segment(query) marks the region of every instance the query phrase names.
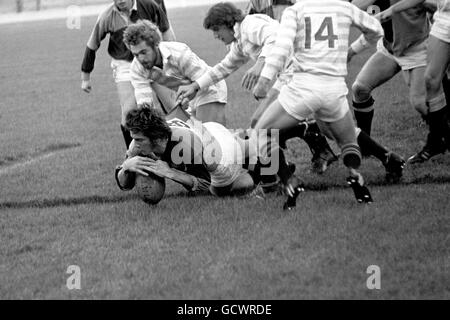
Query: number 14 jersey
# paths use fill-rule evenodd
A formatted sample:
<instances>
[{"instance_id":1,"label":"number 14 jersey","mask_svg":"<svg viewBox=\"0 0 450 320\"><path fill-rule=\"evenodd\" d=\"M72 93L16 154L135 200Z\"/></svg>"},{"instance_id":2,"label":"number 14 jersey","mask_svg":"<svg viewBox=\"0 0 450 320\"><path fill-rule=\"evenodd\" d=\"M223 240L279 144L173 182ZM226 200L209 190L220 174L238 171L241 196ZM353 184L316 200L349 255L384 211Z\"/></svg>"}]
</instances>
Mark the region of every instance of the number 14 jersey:
<instances>
[{"instance_id":1,"label":"number 14 jersey","mask_svg":"<svg viewBox=\"0 0 450 320\"><path fill-rule=\"evenodd\" d=\"M285 9L277 36L277 41L270 54L266 59L266 63L261 75L272 80L276 73L281 71L292 47L294 51L293 60L295 66L294 73L303 72L320 75L337 76L347 76L347 59L350 29L353 25L362 32L367 42L374 45L384 35L383 30L379 21L350 3L340 0L299 0L296 4Z\"/></svg>"}]
</instances>

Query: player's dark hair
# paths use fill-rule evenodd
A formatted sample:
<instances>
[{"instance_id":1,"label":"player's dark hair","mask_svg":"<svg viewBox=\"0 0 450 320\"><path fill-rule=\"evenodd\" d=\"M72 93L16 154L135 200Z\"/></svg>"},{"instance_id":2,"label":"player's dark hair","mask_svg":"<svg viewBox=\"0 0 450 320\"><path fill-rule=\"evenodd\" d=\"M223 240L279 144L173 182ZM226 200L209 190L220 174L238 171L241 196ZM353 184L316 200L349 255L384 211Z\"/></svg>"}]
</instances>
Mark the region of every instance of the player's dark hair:
<instances>
[{"instance_id":1,"label":"player's dark hair","mask_svg":"<svg viewBox=\"0 0 450 320\"><path fill-rule=\"evenodd\" d=\"M159 139L170 139L171 135L171 130L165 119L164 115L158 110L147 104L143 104L137 109L131 110L127 113L125 123L126 128L131 131L136 132L140 132L149 139L152 143Z\"/></svg>"},{"instance_id":2,"label":"player's dark hair","mask_svg":"<svg viewBox=\"0 0 450 320\"><path fill-rule=\"evenodd\" d=\"M218 27L223 25L230 29L232 29L237 22L241 22L245 16L240 9L239 9L233 4L229 2L222 2L213 6L209 9L207 14L204 20L203 25L205 29L215 31Z\"/></svg>"},{"instance_id":3,"label":"player's dark hair","mask_svg":"<svg viewBox=\"0 0 450 320\"><path fill-rule=\"evenodd\" d=\"M137 22L128 26L125 30L123 34L123 41L128 47L132 45L135 46L139 44L140 42L145 41L148 46L155 48L161 41L161 35L159 30L157 26L148 20L138 20Z\"/></svg>"}]
</instances>

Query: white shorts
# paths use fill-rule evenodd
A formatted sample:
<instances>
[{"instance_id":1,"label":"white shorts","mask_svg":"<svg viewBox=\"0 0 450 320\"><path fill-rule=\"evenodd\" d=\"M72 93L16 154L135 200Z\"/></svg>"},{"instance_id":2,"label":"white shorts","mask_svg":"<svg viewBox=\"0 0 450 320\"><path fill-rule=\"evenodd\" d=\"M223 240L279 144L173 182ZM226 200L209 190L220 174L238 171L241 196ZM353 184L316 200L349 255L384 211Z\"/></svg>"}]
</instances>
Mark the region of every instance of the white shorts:
<instances>
[{"instance_id":1,"label":"white shorts","mask_svg":"<svg viewBox=\"0 0 450 320\"><path fill-rule=\"evenodd\" d=\"M244 162L244 153L235 135L222 125L215 122L207 122L202 124L208 133L203 135L202 139L203 151L203 159L207 165L214 163L218 164L214 171L210 171L211 181L211 186L216 187L225 187L231 185L238 177L247 172L247 171L241 167Z\"/></svg>"},{"instance_id":2,"label":"white shorts","mask_svg":"<svg viewBox=\"0 0 450 320\"><path fill-rule=\"evenodd\" d=\"M282 87L278 100L286 112L300 121L304 120L312 116L316 119L328 122L333 122L342 119L349 110L347 98L348 89L344 77L337 77L321 75L313 75L305 73L295 73L290 83Z\"/></svg>"},{"instance_id":3,"label":"white shorts","mask_svg":"<svg viewBox=\"0 0 450 320\"><path fill-rule=\"evenodd\" d=\"M131 62L126 61L124 60L120 60L112 59L110 65L112 69L113 73L113 77L116 83L120 82L124 82L131 81L131 76L130 72L131 66Z\"/></svg>"},{"instance_id":4,"label":"white shorts","mask_svg":"<svg viewBox=\"0 0 450 320\"><path fill-rule=\"evenodd\" d=\"M448 14L447 15L447 19L437 18L432 26L430 33L430 35L431 35L447 43L450 43L450 18ZM443 16L442 12L441 15Z\"/></svg>"},{"instance_id":5,"label":"white shorts","mask_svg":"<svg viewBox=\"0 0 450 320\"><path fill-rule=\"evenodd\" d=\"M190 102L189 106L191 110L196 110L197 107L203 105L210 103L217 102L227 104L227 86L224 80L223 80L213 85L198 92L195 98Z\"/></svg>"},{"instance_id":6,"label":"white shorts","mask_svg":"<svg viewBox=\"0 0 450 320\"><path fill-rule=\"evenodd\" d=\"M383 44L383 39L380 39L377 44L377 51L383 54L396 62L400 66L403 71L414 69L419 67L423 67L427 65L427 45L428 41L426 40L410 48L405 51L403 56L399 57L394 56L387 50Z\"/></svg>"}]
</instances>

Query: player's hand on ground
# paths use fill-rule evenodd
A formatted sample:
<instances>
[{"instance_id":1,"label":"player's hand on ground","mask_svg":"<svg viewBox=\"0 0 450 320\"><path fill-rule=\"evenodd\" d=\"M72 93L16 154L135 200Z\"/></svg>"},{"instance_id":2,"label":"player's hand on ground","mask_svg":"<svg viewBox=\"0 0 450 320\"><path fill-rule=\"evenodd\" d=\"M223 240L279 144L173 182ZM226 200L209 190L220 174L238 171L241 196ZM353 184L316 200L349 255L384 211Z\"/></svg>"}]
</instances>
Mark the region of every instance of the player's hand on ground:
<instances>
[{"instance_id":1,"label":"player's hand on ground","mask_svg":"<svg viewBox=\"0 0 450 320\"><path fill-rule=\"evenodd\" d=\"M158 176L165 178L170 178L170 173L171 175L172 170L169 166L167 162L160 160L156 160L158 161L151 161L151 162L147 170L153 173Z\"/></svg>"},{"instance_id":2,"label":"player's hand on ground","mask_svg":"<svg viewBox=\"0 0 450 320\"><path fill-rule=\"evenodd\" d=\"M81 87L81 89L87 93L90 93L92 89L91 82L90 80L82 80Z\"/></svg>"},{"instance_id":3,"label":"player's hand on ground","mask_svg":"<svg viewBox=\"0 0 450 320\"><path fill-rule=\"evenodd\" d=\"M135 156L130 158L126 159L122 165L123 170L140 174L145 176L149 176L147 172L152 171L151 168L152 170L151 164L155 162L155 161L147 157Z\"/></svg>"},{"instance_id":4,"label":"player's hand on ground","mask_svg":"<svg viewBox=\"0 0 450 320\"><path fill-rule=\"evenodd\" d=\"M257 83L263 67L264 67L264 60L258 60L253 67L252 67L247 71L242 80L241 84L243 88L249 91L253 90L254 87Z\"/></svg>"},{"instance_id":5,"label":"player's hand on ground","mask_svg":"<svg viewBox=\"0 0 450 320\"><path fill-rule=\"evenodd\" d=\"M266 97L269 90L270 83L270 79L268 79L264 77L260 77L257 83L255 89L254 87L253 93L254 97L258 100L263 99Z\"/></svg>"}]
</instances>

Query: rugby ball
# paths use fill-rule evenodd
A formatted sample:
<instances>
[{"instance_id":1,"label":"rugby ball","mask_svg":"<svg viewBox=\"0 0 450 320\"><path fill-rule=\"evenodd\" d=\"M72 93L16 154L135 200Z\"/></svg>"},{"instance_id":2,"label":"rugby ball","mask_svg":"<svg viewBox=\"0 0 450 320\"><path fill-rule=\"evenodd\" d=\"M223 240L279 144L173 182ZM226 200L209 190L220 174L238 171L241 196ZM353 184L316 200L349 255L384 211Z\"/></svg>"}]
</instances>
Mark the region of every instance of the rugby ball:
<instances>
[{"instance_id":1,"label":"rugby ball","mask_svg":"<svg viewBox=\"0 0 450 320\"><path fill-rule=\"evenodd\" d=\"M138 195L142 200L148 204L154 205L158 203L163 197L165 192L165 179L156 175L150 172L149 175L145 176L138 174L136 176L136 182L135 186Z\"/></svg>"}]
</instances>

